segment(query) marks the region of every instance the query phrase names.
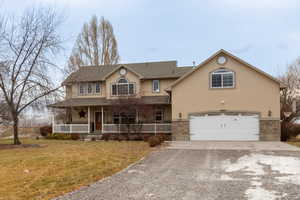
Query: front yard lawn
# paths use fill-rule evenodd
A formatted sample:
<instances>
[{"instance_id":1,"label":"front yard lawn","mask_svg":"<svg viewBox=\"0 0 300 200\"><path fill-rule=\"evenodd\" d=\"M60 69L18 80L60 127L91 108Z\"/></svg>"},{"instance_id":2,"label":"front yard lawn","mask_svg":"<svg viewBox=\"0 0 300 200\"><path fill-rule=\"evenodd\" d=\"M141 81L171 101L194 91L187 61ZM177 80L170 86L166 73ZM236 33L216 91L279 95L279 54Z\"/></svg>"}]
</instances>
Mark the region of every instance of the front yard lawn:
<instances>
[{"instance_id":1,"label":"front yard lawn","mask_svg":"<svg viewBox=\"0 0 300 200\"><path fill-rule=\"evenodd\" d=\"M300 147L300 142L287 142L288 144L293 145L299 147Z\"/></svg>"},{"instance_id":2,"label":"front yard lawn","mask_svg":"<svg viewBox=\"0 0 300 200\"><path fill-rule=\"evenodd\" d=\"M146 142L119 142L115 141L103 142L64 141L52 140L32 140L28 139L21 141L26 144L41 144L43 147L7 149L0 150L0 200L39 199L49 199L79 188L111 175L123 169L132 163L137 161L151 151ZM0 144L11 143L9 140L0 140Z\"/></svg>"}]
</instances>

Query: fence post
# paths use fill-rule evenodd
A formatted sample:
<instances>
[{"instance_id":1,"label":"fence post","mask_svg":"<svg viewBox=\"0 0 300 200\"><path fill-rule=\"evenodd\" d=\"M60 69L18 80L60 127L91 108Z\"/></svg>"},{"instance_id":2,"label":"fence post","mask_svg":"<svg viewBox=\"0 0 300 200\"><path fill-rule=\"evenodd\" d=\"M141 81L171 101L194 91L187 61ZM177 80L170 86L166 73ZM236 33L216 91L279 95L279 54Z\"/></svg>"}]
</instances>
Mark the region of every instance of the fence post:
<instances>
[{"instance_id":1,"label":"fence post","mask_svg":"<svg viewBox=\"0 0 300 200\"><path fill-rule=\"evenodd\" d=\"M155 135L157 135L157 126L155 122L154 126L155 124Z\"/></svg>"},{"instance_id":2,"label":"fence post","mask_svg":"<svg viewBox=\"0 0 300 200\"><path fill-rule=\"evenodd\" d=\"M70 133L72 133L72 124L70 124Z\"/></svg>"},{"instance_id":3,"label":"fence post","mask_svg":"<svg viewBox=\"0 0 300 200\"><path fill-rule=\"evenodd\" d=\"M119 132L119 136L121 132L121 124L119 122L118 126Z\"/></svg>"}]
</instances>

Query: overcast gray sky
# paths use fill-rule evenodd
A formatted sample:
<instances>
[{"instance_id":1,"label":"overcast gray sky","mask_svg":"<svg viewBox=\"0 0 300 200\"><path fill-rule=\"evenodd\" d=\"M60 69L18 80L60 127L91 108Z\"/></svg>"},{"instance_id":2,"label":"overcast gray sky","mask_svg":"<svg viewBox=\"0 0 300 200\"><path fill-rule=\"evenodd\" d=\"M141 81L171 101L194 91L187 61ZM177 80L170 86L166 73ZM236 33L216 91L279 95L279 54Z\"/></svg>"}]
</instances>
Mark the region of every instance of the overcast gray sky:
<instances>
[{"instance_id":1,"label":"overcast gray sky","mask_svg":"<svg viewBox=\"0 0 300 200\"><path fill-rule=\"evenodd\" d=\"M120 54L122 63L168 60L177 60L179 65L192 65L193 60L199 63L221 48L227 50L250 63L275 76L284 70L287 64L293 62L300 54L300 0L294 0L167 0L21 0L3 0L2 7L8 12L20 13L26 7L38 4L49 4L64 12L67 18L61 31L64 37L68 39L65 45L66 49L63 56L59 58L59 63L64 63L84 22L88 21L93 14L104 17L111 21L118 41Z\"/></svg>"}]
</instances>

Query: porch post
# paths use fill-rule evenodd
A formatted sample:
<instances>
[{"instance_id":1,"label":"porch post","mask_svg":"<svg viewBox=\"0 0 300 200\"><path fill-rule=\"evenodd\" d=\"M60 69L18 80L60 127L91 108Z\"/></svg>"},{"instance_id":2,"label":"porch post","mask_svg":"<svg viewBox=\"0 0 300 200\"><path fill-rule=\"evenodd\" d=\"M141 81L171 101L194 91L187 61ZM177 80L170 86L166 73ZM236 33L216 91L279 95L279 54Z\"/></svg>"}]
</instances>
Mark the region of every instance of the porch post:
<instances>
[{"instance_id":1,"label":"porch post","mask_svg":"<svg viewBox=\"0 0 300 200\"><path fill-rule=\"evenodd\" d=\"M90 133L90 107L88 107L88 133Z\"/></svg>"},{"instance_id":2,"label":"porch post","mask_svg":"<svg viewBox=\"0 0 300 200\"><path fill-rule=\"evenodd\" d=\"M101 133L103 133L104 129L104 119L103 106L101 106L101 124L102 122L101 129Z\"/></svg>"}]
</instances>

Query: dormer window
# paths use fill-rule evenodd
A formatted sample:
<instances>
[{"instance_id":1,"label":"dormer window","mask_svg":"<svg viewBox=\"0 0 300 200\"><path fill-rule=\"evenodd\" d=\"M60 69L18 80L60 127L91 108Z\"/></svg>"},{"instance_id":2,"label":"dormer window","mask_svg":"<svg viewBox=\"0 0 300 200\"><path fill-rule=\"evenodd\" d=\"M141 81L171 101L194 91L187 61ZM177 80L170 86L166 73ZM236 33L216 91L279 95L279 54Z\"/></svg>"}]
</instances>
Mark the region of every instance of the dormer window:
<instances>
[{"instance_id":1,"label":"dormer window","mask_svg":"<svg viewBox=\"0 0 300 200\"><path fill-rule=\"evenodd\" d=\"M211 73L210 82L210 87L213 88L234 88L235 83L235 79L234 72L230 70L226 69L219 69Z\"/></svg>"},{"instance_id":2,"label":"dormer window","mask_svg":"<svg viewBox=\"0 0 300 200\"><path fill-rule=\"evenodd\" d=\"M115 83L111 85L111 92L112 96L127 96L134 95L135 93L135 83L129 83L127 79L122 77Z\"/></svg>"},{"instance_id":3,"label":"dormer window","mask_svg":"<svg viewBox=\"0 0 300 200\"><path fill-rule=\"evenodd\" d=\"M119 83L128 83L127 79L123 78L120 78L118 82Z\"/></svg>"}]
</instances>

